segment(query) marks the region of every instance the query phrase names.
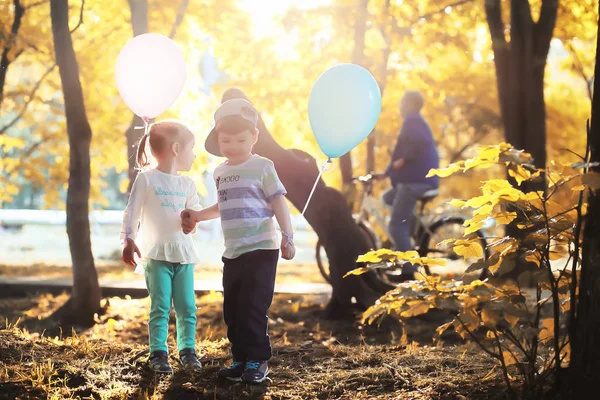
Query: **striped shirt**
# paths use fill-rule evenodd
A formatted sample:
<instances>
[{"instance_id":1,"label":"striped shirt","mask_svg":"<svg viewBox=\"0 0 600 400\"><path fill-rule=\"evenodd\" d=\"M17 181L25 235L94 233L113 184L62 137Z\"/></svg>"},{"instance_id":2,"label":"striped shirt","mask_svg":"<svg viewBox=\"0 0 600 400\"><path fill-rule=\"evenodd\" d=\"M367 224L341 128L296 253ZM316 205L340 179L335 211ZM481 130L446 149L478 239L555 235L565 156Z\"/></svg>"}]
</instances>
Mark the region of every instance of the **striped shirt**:
<instances>
[{"instance_id":1,"label":"striped shirt","mask_svg":"<svg viewBox=\"0 0 600 400\"><path fill-rule=\"evenodd\" d=\"M266 158L253 154L250 159L239 165L220 164L215 170L214 177L218 193L218 204L223 232L225 249L223 257L233 259L241 255L255 250L268 249L278 249L280 241L273 218L274 212L269 202L276 197L285 195L286 191L278 177L272 161Z\"/></svg>"}]
</instances>

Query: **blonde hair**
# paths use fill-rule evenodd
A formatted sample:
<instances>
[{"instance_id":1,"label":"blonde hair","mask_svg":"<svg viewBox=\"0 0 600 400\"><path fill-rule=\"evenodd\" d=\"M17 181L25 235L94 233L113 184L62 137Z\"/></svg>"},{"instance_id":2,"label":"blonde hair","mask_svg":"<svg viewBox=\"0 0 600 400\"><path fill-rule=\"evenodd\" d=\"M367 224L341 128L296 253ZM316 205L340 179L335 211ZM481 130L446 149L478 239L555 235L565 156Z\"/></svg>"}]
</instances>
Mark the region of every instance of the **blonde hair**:
<instances>
[{"instance_id":1,"label":"blonde hair","mask_svg":"<svg viewBox=\"0 0 600 400\"><path fill-rule=\"evenodd\" d=\"M159 154L174 142L182 140L186 143L189 139L193 137L193 133L187 125L178 120L163 120L151 124L147 133L143 135L139 142L137 152L137 163L136 168L140 170L148 168L150 164L149 158L146 152L146 143L148 142L152 154Z\"/></svg>"}]
</instances>

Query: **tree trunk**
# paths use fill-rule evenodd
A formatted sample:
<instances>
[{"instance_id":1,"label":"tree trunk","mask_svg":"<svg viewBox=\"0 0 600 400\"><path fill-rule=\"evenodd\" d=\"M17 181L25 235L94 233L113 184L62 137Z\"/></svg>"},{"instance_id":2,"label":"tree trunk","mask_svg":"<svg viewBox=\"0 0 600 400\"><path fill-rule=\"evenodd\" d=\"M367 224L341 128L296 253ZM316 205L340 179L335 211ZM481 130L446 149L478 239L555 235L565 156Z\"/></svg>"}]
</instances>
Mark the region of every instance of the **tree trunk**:
<instances>
[{"instance_id":1,"label":"tree trunk","mask_svg":"<svg viewBox=\"0 0 600 400\"><path fill-rule=\"evenodd\" d=\"M358 6L356 18L354 26L354 45L351 60L352 64L362 65L364 56L367 13L368 4L369 0L360 0ZM357 192L353 180L352 182L353 172L352 152L350 151L339 158L343 189L342 192L351 211L354 207Z\"/></svg>"},{"instance_id":2,"label":"tree trunk","mask_svg":"<svg viewBox=\"0 0 600 400\"><path fill-rule=\"evenodd\" d=\"M363 311L376 301L379 296L390 288L376 279L371 273L359 276L342 277L349 271L355 268L357 257L369 251L368 245L353 219L349 208L340 192L327 186L320 180L304 216L318 236L327 253L332 277L332 296L324 314L327 319L346 319L355 318L354 311ZM305 152L298 150L286 150L276 142L260 117L258 127L260 132L258 141L254 149L256 153L271 159L274 163L278 174L287 191L287 197L298 210L303 210L313 185L318 175L319 169L314 158ZM234 98L243 98L249 100L240 89L229 89L223 96L222 102Z\"/></svg>"},{"instance_id":3,"label":"tree trunk","mask_svg":"<svg viewBox=\"0 0 600 400\"><path fill-rule=\"evenodd\" d=\"M529 0L510 0L510 43L505 39L505 28L502 18L501 0L486 0L485 7L487 20L492 40L497 81L497 88L506 141L516 148L524 150L532 155L535 168L546 169L546 112L544 96L544 72L558 8L558 0L543 0L539 19L537 23L533 23ZM524 182L520 189L525 192L546 190L545 178L532 182ZM518 239L523 238L526 232L517 228L522 219L518 218L506 227L506 234ZM508 277L515 278L520 273L534 266L519 258L515 269ZM514 179L508 179L516 186Z\"/></svg>"},{"instance_id":4,"label":"tree trunk","mask_svg":"<svg viewBox=\"0 0 600 400\"><path fill-rule=\"evenodd\" d=\"M71 298L62 311L63 323L71 325L90 326L94 324L94 314L99 312L101 294L91 248L89 217L90 167L90 145L92 133L86 114L82 89L79 79L79 70L69 30L68 0L51 0L51 16L55 53L62 86L70 150L69 176L66 206L67 220L67 231L73 267L73 289Z\"/></svg>"},{"instance_id":5,"label":"tree trunk","mask_svg":"<svg viewBox=\"0 0 600 400\"><path fill-rule=\"evenodd\" d=\"M596 189L589 194L587 214L585 218L582 251L582 262L574 328L570 330L575 334L571 339L572 356L569 370L570 378L564 398L585 398L588 393L595 391L600 380L600 190ZM590 162L600 163L600 79L594 79L594 88L593 92L591 126L589 134L589 142ZM598 55L600 51L600 25L597 39L595 73L596 78L600 76L600 65ZM600 167L596 166L591 168L592 172L600 173Z\"/></svg>"},{"instance_id":6,"label":"tree trunk","mask_svg":"<svg viewBox=\"0 0 600 400\"><path fill-rule=\"evenodd\" d=\"M386 45L379 65L379 78L378 82L382 98L387 82L387 74L388 70L387 66L391 52L391 47L389 43L389 38L387 32L387 21L381 24L381 34ZM367 138L366 161L366 169L365 173L368 174L375 171L375 149L376 145L377 131L373 131ZM384 5L382 14L384 18L388 16L391 0L386 0Z\"/></svg>"},{"instance_id":7,"label":"tree trunk","mask_svg":"<svg viewBox=\"0 0 600 400\"><path fill-rule=\"evenodd\" d=\"M129 182L127 192L128 195L137 175L136 164L137 144L144 132L142 129L135 129L135 127L143 126L144 122L140 117L134 114L131 121L130 125L125 134L127 142L128 172ZM148 4L147 0L128 0L131 14L131 23L134 37L148 32Z\"/></svg>"},{"instance_id":8,"label":"tree trunk","mask_svg":"<svg viewBox=\"0 0 600 400\"><path fill-rule=\"evenodd\" d=\"M510 43L505 39L504 24L501 18L501 0L488 0L485 4L487 19L492 39L497 79L497 84L501 113L504 124L506 140L515 147L523 149L533 155L535 167L546 168L546 113L544 97L544 73L558 6L558 0L543 0L539 22L533 23L530 6L528 0L511 0L511 20ZM544 182L539 182L526 189L535 190L544 190L545 186Z\"/></svg>"}]
</instances>

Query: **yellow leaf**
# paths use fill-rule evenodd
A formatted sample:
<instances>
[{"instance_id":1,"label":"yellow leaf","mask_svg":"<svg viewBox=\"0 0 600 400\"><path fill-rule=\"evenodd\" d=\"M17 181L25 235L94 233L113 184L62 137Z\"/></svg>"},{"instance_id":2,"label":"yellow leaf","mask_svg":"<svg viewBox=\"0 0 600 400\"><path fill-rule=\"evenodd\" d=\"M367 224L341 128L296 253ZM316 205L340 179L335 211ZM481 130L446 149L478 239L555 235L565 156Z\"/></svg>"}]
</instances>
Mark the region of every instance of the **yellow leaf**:
<instances>
[{"instance_id":1,"label":"yellow leaf","mask_svg":"<svg viewBox=\"0 0 600 400\"><path fill-rule=\"evenodd\" d=\"M19 194L19 187L16 185L11 183L7 183L4 191L10 196L15 196Z\"/></svg>"},{"instance_id":2,"label":"yellow leaf","mask_svg":"<svg viewBox=\"0 0 600 400\"><path fill-rule=\"evenodd\" d=\"M453 199L448 203L454 207L459 208L463 208L461 207L465 206L466 202L462 200Z\"/></svg>"},{"instance_id":3,"label":"yellow leaf","mask_svg":"<svg viewBox=\"0 0 600 400\"><path fill-rule=\"evenodd\" d=\"M352 275L360 275L365 273L369 271L369 268L365 267L361 267L350 271L344 275L344 279L345 278Z\"/></svg>"},{"instance_id":4,"label":"yellow leaf","mask_svg":"<svg viewBox=\"0 0 600 400\"><path fill-rule=\"evenodd\" d=\"M552 318L547 318L541 321L541 330L539 333L539 338L541 341L545 341L550 339L553 338L554 334L554 319Z\"/></svg>"},{"instance_id":5,"label":"yellow leaf","mask_svg":"<svg viewBox=\"0 0 600 400\"><path fill-rule=\"evenodd\" d=\"M521 200L532 202L538 202L544 197L544 193L542 191L539 191L535 192L531 192L524 194L521 198Z\"/></svg>"},{"instance_id":6,"label":"yellow leaf","mask_svg":"<svg viewBox=\"0 0 600 400\"><path fill-rule=\"evenodd\" d=\"M443 259L439 259L424 257L419 258L415 259L416 262L422 265L433 266L444 266L447 264L447 260Z\"/></svg>"},{"instance_id":7,"label":"yellow leaf","mask_svg":"<svg viewBox=\"0 0 600 400\"><path fill-rule=\"evenodd\" d=\"M465 236L473 233L476 232L481 229L485 226L485 223L483 221L479 221L479 222L470 223L465 229Z\"/></svg>"},{"instance_id":8,"label":"yellow leaf","mask_svg":"<svg viewBox=\"0 0 600 400\"><path fill-rule=\"evenodd\" d=\"M585 190L586 186L584 185L578 185L574 187L570 190L575 191L581 191Z\"/></svg>"},{"instance_id":9,"label":"yellow leaf","mask_svg":"<svg viewBox=\"0 0 600 400\"><path fill-rule=\"evenodd\" d=\"M526 261L534 263L539 267L540 265L539 253L538 250L528 250L525 254L525 259Z\"/></svg>"},{"instance_id":10,"label":"yellow leaf","mask_svg":"<svg viewBox=\"0 0 600 400\"><path fill-rule=\"evenodd\" d=\"M517 363L518 361L514 356L512 352L508 351L503 351L502 354L504 361L507 367L508 366L513 365Z\"/></svg>"},{"instance_id":11,"label":"yellow leaf","mask_svg":"<svg viewBox=\"0 0 600 400\"><path fill-rule=\"evenodd\" d=\"M453 249L455 253L465 258L481 258L483 255L484 249L478 241L463 241L463 243L459 245L456 245Z\"/></svg>"},{"instance_id":12,"label":"yellow leaf","mask_svg":"<svg viewBox=\"0 0 600 400\"><path fill-rule=\"evenodd\" d=\"M486 307L482 310L481 317L484 324L486 326L490 328L494 328L498 323L499 317L497 313L493 311Z\"/></svg>"},{"instance_id":13,"label":"yellow leaf","mask_svg":"<svg viewBox=\"0 0 600 400\"><path fill-rule=\"evenodd\" d=\"M516 212L502 212L494 215L495 220L496 224L503 225L509 224L511 222L518 217Z\"/></svg>"},{"instance_id":14,"label":"yellow leaf","mask_svg":"<svg viewBox=\"0 0 600 400\"><path fill-rule=\"evenodd\" d=\"M464 207L473 208L479 208L492 201L492 196L490 195L484 195L482 196L474 197L470 199L465 203Z\"/></svg>"},{"instance_id":15,"label":"yellow leaf","mask_svg":"<svg viewBox=\"0 0 600 400\"><path fill-rule=\"evenodd\" d=\"M15 148L21 148L25 145L25 141L21 138L17 137L12 137L0 134L0 148L3 148L5 152L7 152Z\"/></svg>"},{"instance_id":16,"label":"yellow leaf","mask_svg":"<svg viewBox=\"0 0 600 400\"><path fill-rule=\"evenodd\" d=\"M585 185L589 186L591 189L596 190L600 189L600 173L595 172L591 171L583 175L582 179L582 183Z\"/></svg>"},{"instance_id":17,"label":"yellow leaf","mask_svg":"<svg viewBox=\"0 0 600 400\"><path fill-rule=\"evenodd\" d=\"M395 255L398 260L410 260L414 258L418 258L419 257L419 253L417 251L411 250L412 251L400 252L401 251L395 252Z\"/></svg>"},{"instance_id":18,"label":"yellow leaf","mask_svg":"<svg viewBox=\"0 0 600 400\"><path fill-rule=\"evenodd\" d=\"M476 216L483 216L488 217L494 209L494 205L490 204L486 204L473 211L473 215Z\"/></svg>"},{"instance_id":19,"label":"yellow leaf","mask_svg":"<svg viewBox=\"0 0 600 400\"><path fill-rule=\"evenodd\" d=\"M128 187L129 181L128 179L124 179L120 182L119 189L121 193L126 193Z\"/></svg>"},{"instance_id":20,"label":"yellow leaf","mask_svg":"<svg viewBox=\"0 0 600 400\"><path fill-rule=\"evenodd\" d=\"M410 309L401 313L401 317L407 318L416 316L421 315L427 313L432 306L429 302L418 300L420 301L412 301L408 303Z\"/></svg>"},{"instance_id":21,"label":"yellow leaf","mask_svg":"<svg viewBox=\"0 0 600 400\"><path fill-rule=\"evenodd\" d=\"M482 192L487 195L492 195L497 192L504 189L514 189L508 181L504 179L492 179L485 182L482 188Z\"/></svg>"},{"instance_id":22,"label":"yellow leaf","mask_svg":"<svg viewBox=\"0 0 600 400\"><path fill-rule=\"evenodd\" d=\"M564 181L564 177L562 174L555 171L549 171L548 174L548 184L551 189L554 185L558 185Z\"/></svg>"},{"instance_id":23,"label":"yellow leaf","mask_svg":"<svg viewBox=\"0 0 600 400\"><path fill-rule=\"evenodd\" d=\"M456 163L452 164L445 168L439 169L431 169L426 176L427 177L437 176L442 177L442 178L447 177L463 169L462 164L462 162L458 162L460 163Z\"/></svg>"},{"instance_id":24,"label":"yellow leaf","mask_svg":"<svg viewBox=\"0 0 600 400\"><path fill-rule=\"evenodd\" d=\"M519 322L519 317L514 315L508 314L505 313L504 316L505 320L513 327Z\"/></svg>"},{"instance_id":25,"label":"yellow leaf","mask_svg":"<svg viewBox=\"0 0 600 400\"><path fill-rule=\"evenodd\" d=\"M508 170L508 174L516 180L518 185L521 185L522 182L529 179L531 177L531 173L526 169L520 165L518 164L511 164Z\"/></svg>"},{"instance_id":26,"label":"yellow leaf","mask_svg":"<svg viewBox=\"0 0 600 400\"><path fill-rule=\"evenodd\" d=\"M523 193L517 189L510 187L512 188L508 188L502 189L494 193L494 197L500 199L507 201L514 202L519 200L523 195Z\"/></svg>"}]
</instances>

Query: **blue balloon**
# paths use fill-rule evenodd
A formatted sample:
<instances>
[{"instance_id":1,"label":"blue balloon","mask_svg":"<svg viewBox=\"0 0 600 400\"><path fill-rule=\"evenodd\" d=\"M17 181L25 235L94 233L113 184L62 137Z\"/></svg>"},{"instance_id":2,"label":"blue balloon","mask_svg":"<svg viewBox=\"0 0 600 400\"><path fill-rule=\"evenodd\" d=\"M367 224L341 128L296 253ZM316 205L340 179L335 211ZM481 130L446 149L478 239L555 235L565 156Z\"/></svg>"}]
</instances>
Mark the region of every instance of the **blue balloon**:
<instances>
[{"instance_id":1,"label":"blue balloon","mask_svg":"<svg viewBox=\"0 0 600 400\"><path fill-rule=\"evenodd\" d=\"M310 93L308 104L308 111L310 124L317 141L324 154L331 158L339 157L348 152L364 140L375 127L381 111L381 92L376 80L368 70L355 64L344 63L336 65L328 69L317 79Z\"/></svg>"}]
</instances>

